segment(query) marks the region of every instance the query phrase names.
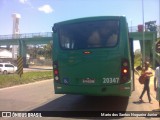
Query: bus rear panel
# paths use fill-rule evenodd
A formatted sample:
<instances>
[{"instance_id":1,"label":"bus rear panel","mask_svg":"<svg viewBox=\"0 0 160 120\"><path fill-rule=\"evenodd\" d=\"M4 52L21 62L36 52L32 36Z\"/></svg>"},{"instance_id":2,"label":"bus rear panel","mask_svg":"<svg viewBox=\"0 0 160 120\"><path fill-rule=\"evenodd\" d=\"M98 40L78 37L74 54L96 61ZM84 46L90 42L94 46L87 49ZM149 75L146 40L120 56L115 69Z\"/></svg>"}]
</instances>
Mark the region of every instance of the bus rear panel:
<instances>
[{"instance_id":1,"label":"bus rear panel","mask_svg":"<svg viewBox=\"0 0 160 120\"><path fill-rule=\"evenodd\" d=\"M56 94L81 94L86 95L107 96L111 95L112 96L131 96L131 86L132 82L131 77L131 65L129 45L128 29L125 17L91 17L89 18L84 18L66 21L55 24L53 28L53 60L54 82L54 88Z\"/></svg>"}]
</instances>

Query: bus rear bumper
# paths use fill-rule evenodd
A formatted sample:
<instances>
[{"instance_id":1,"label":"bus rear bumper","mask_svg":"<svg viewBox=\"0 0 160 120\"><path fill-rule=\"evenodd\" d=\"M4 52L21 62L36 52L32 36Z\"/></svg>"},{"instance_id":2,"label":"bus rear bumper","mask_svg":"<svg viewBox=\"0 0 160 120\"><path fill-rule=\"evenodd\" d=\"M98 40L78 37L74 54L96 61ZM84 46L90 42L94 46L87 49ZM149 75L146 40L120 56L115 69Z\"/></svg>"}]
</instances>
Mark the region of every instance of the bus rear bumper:
<instances>
[{"instance_id":1,"label":"bus rear bumper","mask_svg":"<svg viewBox=\"0 0 160 120\"><path fill-rule=\"evenodd\" d=\"M107 85L106 86L104 85L82 85L84 86L80 85L69 85L57 83L54 83L55 94L74 94L85 95L102 96L130 96L131 94L131 82L127 82L127 83L116 85L109 85L111 86Z\"/></svg>"}]
</instances>

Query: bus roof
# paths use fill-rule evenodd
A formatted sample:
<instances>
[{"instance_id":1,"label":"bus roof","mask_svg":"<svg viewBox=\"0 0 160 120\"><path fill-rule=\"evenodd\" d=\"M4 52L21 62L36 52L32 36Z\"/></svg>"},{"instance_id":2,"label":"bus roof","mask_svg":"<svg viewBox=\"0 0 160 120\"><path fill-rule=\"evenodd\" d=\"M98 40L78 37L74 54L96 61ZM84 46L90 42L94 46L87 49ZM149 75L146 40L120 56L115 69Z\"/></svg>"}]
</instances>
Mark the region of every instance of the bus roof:
<instances>
[{"instance_id":1,"label":"bus roof","mask_svg":"<svg viewBox=\"0 0 160 120\"><path fill-rule=\"evenodd\" d=\"M68 20L56 23L54 24L67 24L81 22L89 21L100 20L113 19L126 19L126 17L124 16L94 16L92 17L85 17L81 18L73 19Z\"/></svg>"}]
</instances>

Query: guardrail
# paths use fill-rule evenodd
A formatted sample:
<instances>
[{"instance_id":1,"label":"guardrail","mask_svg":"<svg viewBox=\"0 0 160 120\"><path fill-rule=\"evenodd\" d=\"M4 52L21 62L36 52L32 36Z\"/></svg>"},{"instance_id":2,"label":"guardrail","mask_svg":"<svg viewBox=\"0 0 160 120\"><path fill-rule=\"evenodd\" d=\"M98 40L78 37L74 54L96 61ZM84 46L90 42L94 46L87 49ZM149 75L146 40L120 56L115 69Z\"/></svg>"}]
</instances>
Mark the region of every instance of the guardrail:
<instances>
[{"instance_id":1,"label":"guardrail","mask_svg":"<svg viewBox=\"0 0 160 120\"><path fill-rule=\"evenodd\" d=\"M34 38L47 37L52 37L52 32L43 32L45 33L39 32L41 33L30 33L20 34L16 34L4 35L0 35L0 40L14 39L25 38Z\"/></svg>"}]
</instances>

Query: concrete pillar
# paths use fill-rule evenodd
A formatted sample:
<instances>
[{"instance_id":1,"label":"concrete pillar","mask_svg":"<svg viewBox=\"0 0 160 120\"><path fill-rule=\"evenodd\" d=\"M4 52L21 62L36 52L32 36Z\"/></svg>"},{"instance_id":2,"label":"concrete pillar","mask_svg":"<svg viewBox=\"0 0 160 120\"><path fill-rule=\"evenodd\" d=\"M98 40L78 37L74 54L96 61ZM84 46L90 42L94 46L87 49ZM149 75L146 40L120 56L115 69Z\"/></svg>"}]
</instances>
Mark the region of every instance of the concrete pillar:
<instances>
[{"instance_id":1,"label":"concrete pillar","mask_svg":"<svg viewBox=\"0 0 160 120\"><path fill-rule=\"evenodd\" d=\"M25 68L29 67L28 66L26 58L26 48L27 48L24 40L19 40L19 56L22 56L23 58L23 67Z\"/></svg>"},{"instance_id":2,"label":"concrete pillar","mask_svg":"<svg viewBox=\"0 0 160 120\"><path fill-rule=\"evenodd\" d=\"M19 38L19 32L20 34L19 25L19 21L21 17L21 15L17 13L13 13L12 15L13 21L13 37L12 35L13 39L13 40ZM16 45L12 45L12 57L13 59L17 59L18 51L18 46Z\"/></svg>"}]
</instances>

